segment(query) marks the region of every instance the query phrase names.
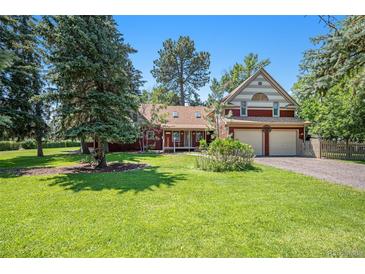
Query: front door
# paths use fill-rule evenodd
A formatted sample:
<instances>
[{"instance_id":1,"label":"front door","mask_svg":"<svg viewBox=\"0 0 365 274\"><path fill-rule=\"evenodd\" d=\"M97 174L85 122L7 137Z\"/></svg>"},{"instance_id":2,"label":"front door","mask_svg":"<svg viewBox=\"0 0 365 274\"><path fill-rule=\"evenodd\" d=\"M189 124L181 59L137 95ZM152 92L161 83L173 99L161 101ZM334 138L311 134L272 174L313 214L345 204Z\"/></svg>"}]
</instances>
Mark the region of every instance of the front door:
<instances>
[{"instance_id":1,"label":"front door","mask_svg":"<svg viewBox=\"0 0 365 274\"><path fill-rule=\"evenodd\" d=\"M170 131L166 131L165 134L165 147L171 147L173 146L172 141L172 132Z\"/></svg>"}]
</instances>

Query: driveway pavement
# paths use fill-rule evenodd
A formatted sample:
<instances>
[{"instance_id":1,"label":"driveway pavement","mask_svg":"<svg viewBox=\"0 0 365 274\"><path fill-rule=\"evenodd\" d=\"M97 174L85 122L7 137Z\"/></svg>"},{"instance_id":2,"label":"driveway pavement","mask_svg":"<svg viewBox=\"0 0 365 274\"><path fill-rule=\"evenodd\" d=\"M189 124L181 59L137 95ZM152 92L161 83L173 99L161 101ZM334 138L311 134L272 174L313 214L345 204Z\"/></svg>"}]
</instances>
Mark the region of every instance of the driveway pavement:
<instances>
[{"instance_id":1,"label":"driveway pavement","mask_svg":"<svg viewBox=\"0 0 365 274\"><path fill-rule=\"evenodd\" d=\"M335 160L323 159L296 157L263 157L261 158L256 158L255 161L260 164L268 165L288 170L322 179L332 182L345 185L351 186L356 188L365 189L365 164L360 164Z\"/></svg>"}]
</instances>

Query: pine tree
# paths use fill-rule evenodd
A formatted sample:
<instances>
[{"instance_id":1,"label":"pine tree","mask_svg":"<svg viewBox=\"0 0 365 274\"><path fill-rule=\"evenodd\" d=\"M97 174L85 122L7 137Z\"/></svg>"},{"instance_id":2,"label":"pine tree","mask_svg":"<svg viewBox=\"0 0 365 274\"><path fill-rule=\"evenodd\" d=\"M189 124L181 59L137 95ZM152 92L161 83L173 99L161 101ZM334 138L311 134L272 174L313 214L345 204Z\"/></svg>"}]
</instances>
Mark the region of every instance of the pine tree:
<instances>
[{"instance_id":1,"label":"pine tree","mask_svg":"<svg viewBox=\"0 0 365 274\"><path fill-rule=\"evenodd\" d=\"M187 36L180 36L177 42L170 39L163 42L163 47L159 52L159 58L154 61L154 66L151 72L156 79L157 82L165 87L167 91L174 91L179 97L180 105L184 105L185 103L189 103L192 105L197 105L201 103L197 89L206 85L209 81L209 77L210 73L209 69L210 63L210 54L207 52L197 52L195 46L194 41Z\"/></svg>"},{"instance_id":2,"label":"pine tree","mask_svg":"<svg viewBox=\"0 0 365 274\"><path fill-rule=\"evenodd\" d=\"M302 118L310 120L312 123L310 129L312 133L317 134L324 138L335 139L361 141L365 140L365 27L365 16L348 16L342 21L325 21L329 29L328 33L314 38L312 40L316 47L305 52L301 66L302 72L297 83L293 87L294 93L301 106L299 114Z\"/></svg>"},{"instance_id":3,"label":"pine tree","mask_svg":"<svg viewBox=\"0 0 365 274\"><path fill-rule=\"evenodd\" d=\"M36 20L31 16L0 16L0 49L11 56L11 61L9 61L0 73L0 84L1 106L0 115L10 117L11 122L6 130L12 138L23 139L26 137L35 137L38 147L38 156L43 156L42 145L42 140L47 126L44 120L44 105L40 96L42 93L43 83L40 72L41 68L41 57L39 51L39 45L37 37L37 29Z\"/></svg>"},{"instance_id":4,"label":"pine tree","mask_svg":"<svg viewBox=\"0 0 365 274\"><path fill-rule=\"evenodd\" d=\"M105 142L130 142L135 140L138 135L137 128L133 119L138 109L138 91L140 83L140 73L135 70L128 56L136 51L125 43L122 36L117 30L115 22L111 16L55 16L53 17L43 17L42 32L45 42L45 46L50 67L49 76L56 89L54 93L54 98L58 102L57 113L61 122L61 129L65 135L72 138L79 137L92 137L98 145L94 156L97 162L97 167L106 167L106 159L103 147Z\"/></svg>"}]
</instances>

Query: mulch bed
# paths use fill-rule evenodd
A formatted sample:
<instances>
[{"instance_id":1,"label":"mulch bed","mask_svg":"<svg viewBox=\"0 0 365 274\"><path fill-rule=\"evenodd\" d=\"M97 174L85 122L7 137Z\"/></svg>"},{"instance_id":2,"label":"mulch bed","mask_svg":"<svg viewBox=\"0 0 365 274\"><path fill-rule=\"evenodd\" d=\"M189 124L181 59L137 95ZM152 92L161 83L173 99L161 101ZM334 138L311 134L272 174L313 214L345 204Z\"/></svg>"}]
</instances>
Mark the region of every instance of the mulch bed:
<instances>
[{"instance_id":1,"label":"mulch bed","mask_svg":"<svg viewBox=\"0 0 365 274\"><path fill-rule=\"evenodd\" d=\"M148 166L147 164L124 163L112 162L108 163L108 167L96 169L89 164L80 164L72 166L62 167L47 167L25 168L0 169L0 173L6 173L16 175L42 175L61 174L65 174L88 173L102 173L119 172L123 172L133 170L142 169Z\"/></svg>"}]
</instances>

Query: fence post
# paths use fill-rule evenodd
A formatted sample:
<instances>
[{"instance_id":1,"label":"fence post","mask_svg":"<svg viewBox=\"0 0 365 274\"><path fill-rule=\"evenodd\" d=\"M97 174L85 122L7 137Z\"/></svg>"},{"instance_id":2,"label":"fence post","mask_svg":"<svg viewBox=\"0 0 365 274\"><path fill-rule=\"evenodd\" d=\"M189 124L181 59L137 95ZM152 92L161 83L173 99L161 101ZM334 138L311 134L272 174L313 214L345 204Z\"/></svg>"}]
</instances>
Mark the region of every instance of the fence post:
<instances>
[{"instance_id":1,"label":"fence post","mask_svg":"<svg viewBox=\"0 0 365 274\"><path fill-rule=\"evenodd\" d=\"M323 139L319 138L319 155L321 159L322 157L322 140Z\"/></svg>"}]
</instances>

